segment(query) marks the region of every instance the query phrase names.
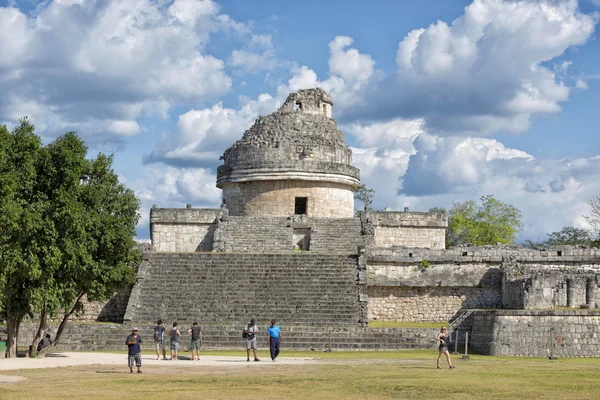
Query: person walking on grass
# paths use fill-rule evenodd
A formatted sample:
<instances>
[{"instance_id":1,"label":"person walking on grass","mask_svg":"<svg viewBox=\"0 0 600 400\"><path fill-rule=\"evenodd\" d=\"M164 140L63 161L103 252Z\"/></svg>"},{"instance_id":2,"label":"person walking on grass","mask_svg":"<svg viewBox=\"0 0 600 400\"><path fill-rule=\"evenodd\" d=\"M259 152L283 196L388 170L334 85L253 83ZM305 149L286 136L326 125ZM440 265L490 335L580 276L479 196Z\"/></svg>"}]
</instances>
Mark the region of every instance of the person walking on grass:
<instances>
[{"instance_id":1,"label":"person walking on grass","mask_svg":"<svg viewBox=\"0 0 600 400\"><path fill-rule=\"evenodd\" d=\"M450 337L447 333L447 330L445 326L442 326L439 333L435 339L440 342L439 347L439 352L437 360L437 369L441 369L440 364L440 359L443 353L446 356L447 362L450 369L456 368L452 365L449 352L448 347Z\"/></svg>"},{"instance_id":2,"label":"person walking on grass","mask_svg":"<svg viewBox=\"0 0 600 400\"><path fill-rule=\"evenodd\" d=\"M138 327L132 329L132 333L127 337L125 342L128 347L128 365L131 373L133 373L133 369L134 363L137 368L137 373L142 373L141 368L142 364L141 357L141 345L143 342L141 338L138 333Z\"/></svg>"},{"instance_id":3,"label":"person walking on grass","mask_svg":"<svg viewBox=\"0 0 600 400\"><path fill-rule=\"evenodd\" d=\"M258 329L255 324L255 320L253 317L250 322L246 325L243 332L244 332L246 340L247 362L251 361L250 360L250 350L253 349L254 361L256 362L261 361L257 357L257 347L256 334L258 333Z\"/></svg>"},{"instance_id":4,"label":"person walking on grass","mask_svg":"<svg viewBox=\"0 0 600 400\"><path fill-rule=\"evenodd\" d=\"M196 352L198 362L200 359L200 348L202 341L202 330L198 323L194 321L193 327L188 330L188 333L191 337L192 360L194 360L194 351Z\"/></svg>"},{"instance_id":5,"label":"person walking on grass","mask_svg":"<svg viewBox=\"0 0 600 400\"><path fill-rule=\"evenodd\" d=\"M174 321L172 330L170 331L171 351L171 360L178 360L179 339L181 335L181 334L178 327L178 323Z\"/></svg>"},{"instance_id":6,"label":"person walking on grass","mask_svg":"<svg viewBox=\"0 0 600 400\"><path fill-rule=\"evenodd\" d=\"M278 356L280 351L281 335L280 331L280 327L276 325L276 320L271 320L271 325L267 331L267 343L269 347L270 351L270 355L273 362L277 361Z\"/></svg>"},{"instance_id":7,"label":"person walking on grass","mask_svg":"<svg viewBox=\"0 0 600 400\"><path fill-rule=\"evenodd\" d=\"M167 360L166 355L166 339L165 335L166 333L166 329L162 320L157 320L157 324L154 328L154 337L156 352L157 360L161 359L160 358L160 350L162 349L163 360Z\"/></svg>"}]
</instances>

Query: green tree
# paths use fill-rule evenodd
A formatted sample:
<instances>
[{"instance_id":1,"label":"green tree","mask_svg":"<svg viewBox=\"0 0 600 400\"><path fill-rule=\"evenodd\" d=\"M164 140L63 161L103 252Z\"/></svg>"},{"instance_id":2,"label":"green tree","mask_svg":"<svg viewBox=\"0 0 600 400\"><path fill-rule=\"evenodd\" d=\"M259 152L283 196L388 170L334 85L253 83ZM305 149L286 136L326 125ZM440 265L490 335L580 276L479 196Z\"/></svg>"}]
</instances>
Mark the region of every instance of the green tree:
<instances>
[{"instance_id":1,"label":"green tree","mask_svg":"<svg viewBox=\"0 0 600 400\"><path fill-rule=\"evenodd\" d=\"M371 205L373 200L374 194L374 190L366 187L363 183L354 193L354 199L361 201L363 204L363 210L368 211L372 210Z\"/></svg>"},{"instance_id":2,"label":"green tree","mask_svg":"<svg viewBox=\"0 0 600 400\"><path fill-rule=\"evenodd\" d=\"M41 139L35 135L33 127L25 117L11 134L5 126L0 127L0 304L7 323L7 348L9 357L16 357L16 341L21 322L26 315L31 312L31 301L36 290L36 281L41 275L41 263L52 258L52 254L46 251L38 240L46 228L41 216L41 209L43 205L43 198L35 189L38 171L37 162L42 151Z\"/></svg>"},{"instance_id":3,"label":"green tree","mask_svg":"<svg viewBox=\"0 0 600 400\"><path fill-rule=\"evenodd\" d=\"M86 293L91 301L106 299L117 289L131 282L134 278L133 266L139 257L133 238L138 218L138 202L133 193L118 182L118 178L112 169L112 158L101 154L91 160L86 159L87 149L82 140L73 133L68 133L44 147L27 119L23 119L11 134L4 126L0 131L0 305L7 319L9 357L15 357L19 326L25 315L39 312L40 324L33 342L35 348L50 314L55 314L62 309L65 313L54 342L57 343L70 316L81 307L81 299Z\"/></svg>"},{"instance_id":4,"label":"green tree","mask_svg":"<svg viewBox=\"0 0 600 400\"><path fill-rule=\"evenodd\" d=\"M563 227L560 231L549 233L546 240L542 242L535 242L527 239L524 243L525 247L534 248L545 247L557 245L575 245L592 247L600 245L600 237L590 230L571 227Z\"/></svg>"},{"instance_id":5,"label":"green tree","mask_svg":"<svg viewBox=\"0 0 600 400\"><path fill-rule=\"evenodd\" d=\"M448 226L446 238L447 247L469 244L478 245L510 244L514 242L516 234L520 232L522 225L520 211L513 206L499 201L491 195L481 196L481 205L473 201L467 201L463 203L454 203L448 214Z\"/></svg>"}]
</instances>

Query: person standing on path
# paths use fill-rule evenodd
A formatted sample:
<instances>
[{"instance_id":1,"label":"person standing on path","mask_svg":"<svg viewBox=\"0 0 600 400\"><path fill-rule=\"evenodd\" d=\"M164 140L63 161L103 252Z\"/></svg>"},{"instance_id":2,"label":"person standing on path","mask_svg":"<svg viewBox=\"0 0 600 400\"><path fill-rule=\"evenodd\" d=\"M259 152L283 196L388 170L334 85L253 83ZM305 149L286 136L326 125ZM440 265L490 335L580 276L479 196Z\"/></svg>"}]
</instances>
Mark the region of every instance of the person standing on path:
<instances>
[{"instance_id":1,"label":"person standing on path","mask_svg":"<svg viewBox=\"0 0 600 400\"><path fill-rule=\"evenodd\" d=\"M449 337L447 334L447 330L445 326L442 326L439 334L437 335L436 340L440 342L439 347L439 352L437 360L437 369L441 369L440 364L440 359L443 353L446 356L447 362L450 369L456 368L452 365L451 361L448 348L449 341Z\"/></svg>"},{"instance_id":2,"label":"person standing on path","mask_svg":"<svg viewBox=\"0 0 600 400\"><path fill-rule=\"evenodd\" d=\"M181 334L178 327L178 323L174 321L172 330L170 331L171 353L171 360L178 360L179 339L181 335Z\"/></svg>"},{"instance_id":3,"label":"person standing on path","mask_svg":"<svg viewBox=\"0 0 600 400\"><path fill-rule=\"evenodd\" d=\"M163 360L167 360L166 355L166 339L165 335L166 333L166 329L162 320L157 320L157 324L154 328L154 337L157 359L160 359L160 350L162 349Z\"/></svg>"},{"instance_id":4,"label":"person standing on path","mask_svg":"<svg viewBox=\"0 0 600 400\"><path fill-rule=\"evenodd\" d=\"M280 351L281 335L280 331L280 327L276 325L276 320L271 320L271 325L267 331L267 343L270 349L270 354L272 361L276 362Z\"/></svg>"},{"instance_id":5,"label":"person standing on path","mask_svg":"<svg viewBox=\"0 0 600 400\"><path fill-rule=\"evenodd\" d=\"M247 358L247 362L251 361L250 360L250 349L254 350L253 351L254 357L255 362L261 361L257 357L256 334L258 333L258 329L255 324L255 320L253 317L250 322L245 326L244 331L246 342Z\"/></svg>"},{"instance_id":6,"label":"person standing on path","mask_svg":"<svg viewBox=\"0 0 600 400\"><path fill-rule=\"evenodd\" d=\"M131 373L133 373L133 368L134 362L137 369L137 373L142 373L141 368L142 364L141 357L141 345L143 342L141 337L139 336L137 327L132 329L132 333L127 337L125 342L128 347L128 365Z\"/></svg>"},{"instance_id":7,"label":"person standing on path","mask_svg":"<svg viewBox=\"0 0 600 400\"><path fill-rule=\"evenodd\" d=\"M200 348L202 341L202 330L198 323L194 321L193 327L188 330L188 334L191 335L192 362L194 359L194 351L196 351L198 362L200 359Z\"/></svg>"}]
</instances>

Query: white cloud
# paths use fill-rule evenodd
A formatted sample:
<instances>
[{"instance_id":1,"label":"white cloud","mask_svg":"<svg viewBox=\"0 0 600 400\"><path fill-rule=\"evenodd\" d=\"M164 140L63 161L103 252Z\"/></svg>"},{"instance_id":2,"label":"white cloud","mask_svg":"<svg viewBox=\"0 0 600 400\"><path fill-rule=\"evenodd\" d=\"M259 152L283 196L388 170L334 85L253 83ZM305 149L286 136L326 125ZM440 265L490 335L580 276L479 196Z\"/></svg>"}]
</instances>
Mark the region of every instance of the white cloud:
<instances>
[{"instance_id":1,"label":"white cloud","mask_svg":"<svg viewBox=\"0 0 600 400\"><path fill-rule=\"evenodd\" d=\"M169 107L210 99L226 93L231 85L231 80L224 71L224 62L202 52L212 33L219 29L242 29L231 18L218 14L219 7L212 0L200 1L177 0L173 2L159 2L148 0L115 0L110 2L92 0L88 1L56 1L44 3L35 13L28 16L13 8L0 8L0 53L7 56L0 59L0 90L4 93L0 104L0 122L15 122L15 115L24 115L31 109L21 105L28 103L43 111L34 122L40 127L57 130L65 126L76 127L93 121L97 127L81 134L93 135L109 131L113 135L131 135L142 131L137 120L144 112L164 116Z\"/></svg>"},{"instance_id":2,"label":"white cloud","mask_svg":"<svg viewBox=\"0 0 600 400\"><path fill-rule=\"evenodd\" d=\"M474 0L465 10L465 14L448 24L440 20L428 27L410 31L399 44L396 56L398 71L364 92L361 101L342 115L342 119L381 120L396 118L424 118L428 130L439 134L486 135L498 131L522 132L528 129L532 114L556 114L561 110L560 103L567 101L572 88L562 81L571 62L558 62L553 72L544 64L563 54L567 48L584 44L592 36L596 22L595 18L580 12L576 0L552 1Z\"/></svg>"},{"instance_id":3,"label":"white cloud","mask_svg":"<svg viewBox=\"0 0 600 400\"><path fill-rule=\"evenodd\" d=\"M145 238L149 233L149 212L153 205L160 207L185 207L188 203L197 208L214 208L219 206L221 197L221 190L215 187L216 177L213 171L201 168L190 169L186 168L164 167L148 167L142 177L131 182L130 186L135 192L141 203L140 213L142 217L137 227L140 237Z\"/></svg>"},{"instance_id":4,"label":"white cloud","mask_svg":"<svg viewBox=\"0 0 600 400\"><path fill-rule=\"evenodd\" d=\"M362 81L368 80L373 74L375 70L375 62L368 54L360 54L355 48L345 49L353 43L353 39L346 36L337 36L329 44L331 55L329 61L329 67L331 75L337 75L349 82Z\"/></svg>"},{"instance_id":5,"label":"white cloud","mask_svg":"<svg viewBox=\"0 0 600 400\"><path fill-rule=\"evenodd\" d=\"M214 104L211 108L206 108L198 110L191 110L179 116L177 131L164 133L157 145L150 155L145 156L145 162L149 163L156 162L163 162L175 165L215 165L225 149L241 137L243 132L250 126L258 115L270 113L279 105L280 101L267 94L263 94L256 100L248 101L238 110L223 107L221 103Z\"/></svg>"},{"instance_id":6,"label":"white cloud","mask_svg":"<svg viewBox=\"0 0 600 400\"><path fill-rule=\"evenodd\" d=\"M589 212L587 200L600 193L600 182L597 175L600 165L600 156L580 159L538 160L523 151L507 148L496 140L480 138L452 137L442 137L423 133L414 141L415 153L411 156L406 172L401 178L401 188L394 207L410 206L415 209L424 210L436 206L450 207L454 201L478 200L481 195L492 194L501 201L514 205L522 211L524 226L523 238L542 239L545 233L556 231L565 226L588 227L581 216Z\"/></svg>"}]
</instances>

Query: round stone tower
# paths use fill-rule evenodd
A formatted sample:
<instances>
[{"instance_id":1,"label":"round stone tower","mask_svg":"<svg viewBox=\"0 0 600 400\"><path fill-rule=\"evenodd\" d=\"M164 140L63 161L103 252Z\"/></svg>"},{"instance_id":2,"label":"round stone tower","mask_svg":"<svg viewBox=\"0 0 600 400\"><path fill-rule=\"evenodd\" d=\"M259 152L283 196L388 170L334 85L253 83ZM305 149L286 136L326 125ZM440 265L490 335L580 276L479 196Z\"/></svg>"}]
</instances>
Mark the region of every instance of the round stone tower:
<instances>
[{"instance_id":1,"label":"round stone tower","mask_svg":"<svg viewBox=\"0 0 600 400\"><path fill-rule=\"evenodd\" d=\"M239 140L226 150L221 158L225 163L217 169L217 186L223 190L222 198L231 216L288 216L294 214L305 214L310 217L349 218L354 215L354 203L353 192L360 186L358 169L352 166L352 154L344 139L343 133L338 129L335 120L331 118L332 98L323 90L318 88L305 90L290 94L281 108L275 113L258 118Z\"/></svg>"}]
</instances>

